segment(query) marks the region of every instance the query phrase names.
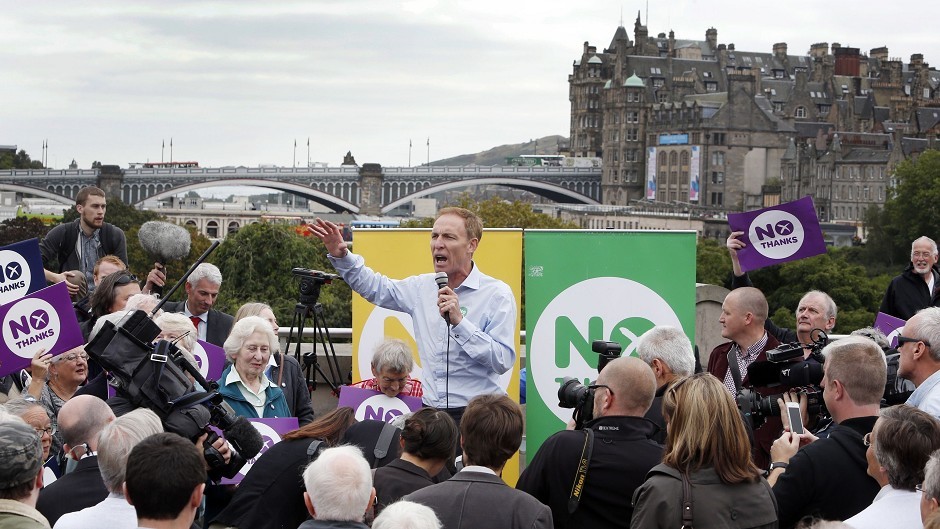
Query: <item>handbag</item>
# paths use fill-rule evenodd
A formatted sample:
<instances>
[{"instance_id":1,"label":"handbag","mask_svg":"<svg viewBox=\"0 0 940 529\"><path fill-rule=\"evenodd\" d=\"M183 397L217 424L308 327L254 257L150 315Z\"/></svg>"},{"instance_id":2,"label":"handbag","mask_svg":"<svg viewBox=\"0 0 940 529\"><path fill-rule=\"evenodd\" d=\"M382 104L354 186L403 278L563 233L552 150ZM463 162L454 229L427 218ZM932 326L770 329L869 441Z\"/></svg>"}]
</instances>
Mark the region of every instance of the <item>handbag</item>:
<instances>
[{"instance_id":1,"label":"handbag","mask_svg":"<svg viewBox=\"0 0 940 529\"><path fill-rule=\"evenodd\" d=\"M693 506L691 484L687 475L685 472L680 472L683 490L682 509L682 522L681 529L693 529Z\"/></svg>"}]
</instances>

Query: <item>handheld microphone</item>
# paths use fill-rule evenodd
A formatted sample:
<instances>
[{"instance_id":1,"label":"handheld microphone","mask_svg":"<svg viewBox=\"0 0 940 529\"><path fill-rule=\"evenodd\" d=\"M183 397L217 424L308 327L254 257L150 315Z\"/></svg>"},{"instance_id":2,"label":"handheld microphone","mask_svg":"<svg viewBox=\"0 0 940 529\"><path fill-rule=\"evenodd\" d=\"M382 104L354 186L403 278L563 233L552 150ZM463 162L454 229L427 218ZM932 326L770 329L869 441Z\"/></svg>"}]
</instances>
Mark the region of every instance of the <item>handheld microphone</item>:
<instances>
[{"instance_id":1,"label":"handheld microphone","mask_svg":"<svg viewBox=\"0 0 940 529\"><path fill-rule=\"evenodd\" d=\"M188 230L176 224L160 221L150 221L143 224L138 231L138 237L141 247L157 261L161 270L165 270L163 263L181 260L189 255L191 239ZM162 287L154 286L153 293L160 295L163 291Z\"/></svg>"},{"instance_id":2,"label":"handheld microphone","mask_svg":"<svg viewBox=\"0 0 940 529\"><path fill-rule=\"evenodd\" d=\"M439 289L446 287L448 282L448 277L446 272L439 272L435 274L435 281ZM449 312L445 312L442 316L448 325L450 325L450 319Z\"/></svg>"}]
</instances>

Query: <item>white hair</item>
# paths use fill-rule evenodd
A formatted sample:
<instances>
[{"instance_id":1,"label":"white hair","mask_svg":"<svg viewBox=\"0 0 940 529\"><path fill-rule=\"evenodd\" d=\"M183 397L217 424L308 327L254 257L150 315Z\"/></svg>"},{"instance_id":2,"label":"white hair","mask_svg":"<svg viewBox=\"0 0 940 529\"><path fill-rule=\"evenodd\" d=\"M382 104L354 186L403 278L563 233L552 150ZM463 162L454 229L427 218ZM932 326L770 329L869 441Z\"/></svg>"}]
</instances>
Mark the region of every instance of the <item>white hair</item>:
<instances>
[{"instance_id":1,"label":"white hair","mask_svg":"<svg viewBox=\"0 0 940 529\"><path fill-rule=\"evenodd\" d=\"M277 337L274 333L269 322L258 316L248 316L236 322L233 326L229 335L223 343L223 348L228 359L234 361L245 341L254 333L259 332L263 334L267 339L269 343L269 347L272 354L279 349L279 343Z\"/></svg>"},{"instance_id":2,"label":"white hair","mask_svg":"<svg viewBox=\"0 0 940 529\"><path fill-rule=\"evenodd\" d=\"M154 294L148 294L140 293L132 296L128 299L125 305L125 310L141 310L150 313L160 300ZM163 310L161 309L158 314L162 314Z\"/></svg>"},{"instance_id":3,"label":"white hair","mask_svg":"<svg viewBox=\"0 0 940 529\"><path fill-rule=\"evenodd\" d=\"M192 273L186 282L194 289L200 280L205 279L210 283L217 285L221 285L222 281L222 276L218 267L210 263L201 263Z\"/></svg>"},{"instance_id":4,"label":"white hair","mask_svg":"<svg viewBox=\"0 0 940 529\"><path fill-rule=\"evenodd\" d=\"M98 455L99 469L105 485L109 492L121 494L125 476L127 458L134 447L147 437L164 431L162 423L156 413L146 408L138 408L112 421L99 433L98 442Z\"/></svg>"},{"instance_id":5,"label":"white hair","mask_svg":"<svg viewBox=\"0 0 940 529\"><path fill-rule=\"evenodd\" d=\"M178 347L188 352L192 351L196 344L197 336L197 331L190 318L180 313L164 313L153 320L156 325L163 331L173 333L182 336L176 343Z\"/></svg>"},{"instance_id":6,"label":"white hair","mask_svg":"<svg viewBox=\"0 0 940 529\"><path fill-rule=\"evenodd\" d=\"M911 247L911 252L914 253L914 245L920 242L926 242L931 245L932 253L934 256L938 255L938 248L936 242L932 239L926 236L921 236L913 241Z\"/></svg>"},{"instance_id":7,"label":"white hair","mask_svg":"<svg viewBox=\"0 0 940 529\"><path fill-rule=\"evenodd\" d=\"M681 376L688 376L693 373L695 364L694 354L692 345L685 333L676 327L668 326L656 326L645 333L639 338L636 344L636 349L638 357L651 366L654 359L658 359L665 363L674 374Z\"/></svg>"},{"instance_id":8,"label":"white hair","mask_svg":"<svg viewBox=\"0 0 940 529\"><path fill-rule=\"evenodd\" d=\"M441 524L433 509L421 504L409 501L401 500L386 507L375 519L372 525L372 529L441 529Z\"/></svg>"},{"instance_id":9,"label":"white hair","mask_svg":"<svg viewBox=\"0 0 940 529\"><path fill-rule=\"evenodd\" d=\"M358 447L345 445L324 450L319 457L308 465L303 474L304 483L318 520L362 522L372 493L372 476L369 464Z\"/></svg>"},{"instance_id":10,"label":"white hair","mask_svg":"<svg viewBox=\"0 0 940 529\"><path fill-rule=\"evenodd\" d=\"M374 352L371 365L379 373L386 369L396 373L409 374L413 369L412 351L404 341L397 339L386 339L377 346Z\"/></svg>"}]
</instances>

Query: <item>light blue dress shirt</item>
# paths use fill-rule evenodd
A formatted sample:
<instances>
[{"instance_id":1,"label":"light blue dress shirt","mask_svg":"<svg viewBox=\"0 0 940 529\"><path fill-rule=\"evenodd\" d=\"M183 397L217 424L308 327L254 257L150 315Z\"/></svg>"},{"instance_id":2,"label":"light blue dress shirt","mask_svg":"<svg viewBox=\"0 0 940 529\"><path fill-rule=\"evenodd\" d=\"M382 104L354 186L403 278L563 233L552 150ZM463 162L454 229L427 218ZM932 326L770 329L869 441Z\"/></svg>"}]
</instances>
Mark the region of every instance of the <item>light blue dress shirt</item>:
<instances>
[{"instance_id":1,"label":"light blue dress shirt","mask_svg":"<svg viewBox=\"0 0 940 529\"><path fill-rule=\"evenodd\" d=\"M450 329L450 350L447 354L448 328L437 307L438 289L432 272L395 281L366 267L362 256L348 252L343 258L328 257L345 282L365 299L383 308L408 313L412 317L423 373L424 403L430 406L457 408L465 406L472 397L482 394L505 393L499 383L499 376L512 368L516 357L514 337L517 309L511 289L503 282L483 274L474 263L470 275L455 289L464 319ZM448 363L449 367L449 400L446 396Z\"/></svg>"},{"instance_id":2,"label":"light blue dress shirt","mask_svg":"<svg viewBox=\"0 0 940 529\"><path fill-rule=\"evenodd\" d=\"M909 397L906 403L930 414L936 417L940 418L940 371L936 371L919 386L915 390Z\"/></svg>"}]
</instances>

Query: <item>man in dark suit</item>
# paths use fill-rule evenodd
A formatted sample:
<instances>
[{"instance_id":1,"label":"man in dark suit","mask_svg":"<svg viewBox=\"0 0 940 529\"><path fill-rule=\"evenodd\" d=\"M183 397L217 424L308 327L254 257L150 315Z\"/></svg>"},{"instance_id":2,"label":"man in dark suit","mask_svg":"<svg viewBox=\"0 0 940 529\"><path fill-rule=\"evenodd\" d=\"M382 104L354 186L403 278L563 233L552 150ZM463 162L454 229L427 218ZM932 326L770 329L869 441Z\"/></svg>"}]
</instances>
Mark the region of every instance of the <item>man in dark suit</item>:
<instances>
[{"instance_id":1,"label":"man in dark suit","mask_svg":"<svg viewBox=\"0 0 940 529\"><path fill-rule=\"evenodd\" d=\"M506 396L493 394L474 397L468 404L460 423L461 444L463 451L464 468L449 480L417 491L403 498L431 507L440 519L444 529L455 529L484 527L549 529L553 527L551 510L527 493L509 487L498 477L506 462L520 447L523 430L523 420L520 407Z\"/></svg>"},{"instance_id":2,"label":"man in dark suit","mask_svg":"<svg viewBox=\"0 0 940 529\"><path fill-rule=\"evenodd\" d=\"M208 263L202 263L193 271L185 285L187 296L186 302L167 302L163 308L166 312L176 312L184 314L192 320L197 329L197 338L221 347L231 331L234 320L233 316L212 309L218 295L222 280L222 276L219 270L215 265Z\"/></svg>"},{"instance_id":3,"label":"man in dark suit","mask_svg":"<svg viewBox=\"0 0 940 529\"><path fill-rule=\"evenodd\" d=\"M97 452L99 434L115 417L107 403L99 398L89 395L78 395L66 402L58 413L58 425L63 435L65 452L78 462L74 470L51 484L40 491L36 508L49 520L50 525L54 525L62 515L96 505L107 497L108 493L99 470Z\"/></svg>"}]
</instances>

